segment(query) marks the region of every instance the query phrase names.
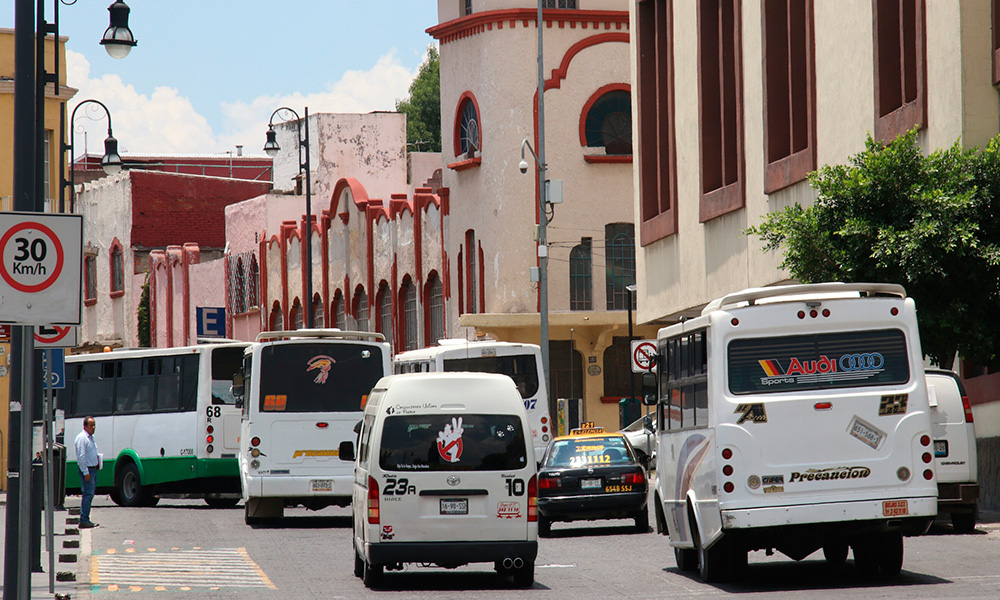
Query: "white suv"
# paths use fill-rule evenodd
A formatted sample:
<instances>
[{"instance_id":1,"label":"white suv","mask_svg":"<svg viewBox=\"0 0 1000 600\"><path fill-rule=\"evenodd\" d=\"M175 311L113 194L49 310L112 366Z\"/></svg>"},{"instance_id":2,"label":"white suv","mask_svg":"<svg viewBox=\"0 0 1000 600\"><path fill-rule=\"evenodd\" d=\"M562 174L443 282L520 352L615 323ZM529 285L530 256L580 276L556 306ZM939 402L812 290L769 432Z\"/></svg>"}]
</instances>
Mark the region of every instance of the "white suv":
<instances>
[{"instance_id":1,"label":"white suv","mask_svg":"<svg viewBox=\"0 0 1000 600\"><path fill-rule=\"evenodd\" d=\"M925 369L925 374L931 412L938 490L938 514L949 513L956 533L968 533L974 530L978 514L978 500L979 494L977 449L972 410L960 379L952 370Z\"/></svg>"}]
</instances>

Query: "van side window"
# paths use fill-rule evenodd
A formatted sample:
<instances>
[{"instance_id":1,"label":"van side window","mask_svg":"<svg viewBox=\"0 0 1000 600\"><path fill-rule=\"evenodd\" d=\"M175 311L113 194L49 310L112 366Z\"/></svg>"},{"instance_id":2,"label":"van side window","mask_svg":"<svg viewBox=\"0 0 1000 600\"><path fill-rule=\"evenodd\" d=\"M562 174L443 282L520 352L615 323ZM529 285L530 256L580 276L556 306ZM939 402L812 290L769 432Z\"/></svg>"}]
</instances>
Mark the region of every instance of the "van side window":
<instances>
[{"instance_id":1,"label":"van side window","mask_svg":"<svg viewBox=\"0 0 1000 600\"><path fill-rule=\"evenodd\" d=\"M708 376L707 347L707 330L704 329L659 341L659 401L657 409L658 426L664 431L708 426L708 408L707 385Z\"/></svg>"},{"instance_id":2,"label":"van side window","mask_svg":"<svg viewBox=\"0 0 1000 600\"><path fill-rule=\"evenodd\" d=\"M362 430L360 436L358 459L361 464L366 464L369 450L371 434L375 419L374 415L369 414L365 416Z\"/></svg>"}]
</instances>

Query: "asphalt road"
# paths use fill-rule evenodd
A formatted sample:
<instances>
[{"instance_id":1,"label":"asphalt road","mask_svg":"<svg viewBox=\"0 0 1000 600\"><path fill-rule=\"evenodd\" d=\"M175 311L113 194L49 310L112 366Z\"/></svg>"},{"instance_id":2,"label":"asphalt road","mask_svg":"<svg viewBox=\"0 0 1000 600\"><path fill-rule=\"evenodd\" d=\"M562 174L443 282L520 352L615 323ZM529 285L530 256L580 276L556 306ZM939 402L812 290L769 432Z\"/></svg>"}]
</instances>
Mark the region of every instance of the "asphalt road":
<instances>
[{"instance_id":1,"label":"asphalt road","mask_svg":"<svg viewBox=\"0 0 1000 600\"><path fill-rule=\"evenodd\" d=\"M333 508L318 512L290 509L281 522L250 528L243 523L243 508L212 509L199 500L163 498L157 508L118 508L105 497L96 498L93 517L102 527L84 533L77 598L109 599L125 593L132 597L199 598L325 599L388 596L431 599L514 598L644 598L699 599L743 594L783 599L936 598L994 599L1000 596L1000 522L983 522L973 535L956 535L945 521L935 525L930 535L906 540L903 573L893 581L865 580L858 575L850 558L843 567L830 567L819 552L798 563L778 554L751 553L748 577L740 583L705 585L694 574L678 572L667 539L654 533L632 534L629 520L573 524L555 523L552 537L540 540L534 587L528 590L513 589L493 572L490 565L474 565L452 570L407 565L403 572L387 573L383 589L371 592L353 574L350 509Z\"/></svg>"}]
</instances>

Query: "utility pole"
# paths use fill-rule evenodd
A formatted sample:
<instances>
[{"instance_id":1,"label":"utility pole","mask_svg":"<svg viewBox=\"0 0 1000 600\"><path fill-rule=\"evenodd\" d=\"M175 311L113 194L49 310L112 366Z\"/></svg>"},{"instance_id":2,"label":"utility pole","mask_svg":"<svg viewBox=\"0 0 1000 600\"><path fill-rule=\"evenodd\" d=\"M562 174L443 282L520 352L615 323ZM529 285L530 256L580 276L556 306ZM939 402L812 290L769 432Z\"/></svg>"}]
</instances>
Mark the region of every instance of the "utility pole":
<instances>
[{"instance_id":1,"label":"utility pole","mask_svg":"<svg viewBox=\"0 0 1000 600\"><path fill-rule=\"evenodd\" d=\"M538 0L537 19L538 40L537 45L537 92L538 142L537 153L539 233L538 238L539 285L540 335L540 346L544 380L549 397L548 402L550 416L558 413L551 386L550 367L548 288L547 269L548 253L546 228L548 223L547 210L547 197L545 147L544 92L543 35L543 0Z\"/></svg>"}]
</instances>

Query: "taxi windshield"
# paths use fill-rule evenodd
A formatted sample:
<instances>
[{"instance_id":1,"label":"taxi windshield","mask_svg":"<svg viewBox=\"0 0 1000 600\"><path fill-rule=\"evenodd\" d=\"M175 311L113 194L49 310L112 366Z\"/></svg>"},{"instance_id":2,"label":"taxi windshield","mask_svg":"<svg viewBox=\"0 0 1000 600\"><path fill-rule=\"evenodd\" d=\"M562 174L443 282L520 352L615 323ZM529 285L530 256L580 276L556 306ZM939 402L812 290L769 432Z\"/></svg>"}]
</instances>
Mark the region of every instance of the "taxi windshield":
<instances>
[{"instance_id":1,"label":"taxi windshield","mask_svg":"<svg viewBox=\"0 0 1000 600\"><path fill-rule=\"evenodd\" d=\"M635 463L622 437L616 436L558 440L554 441L543 463L543 467L564 467L575 468L588 466L611 465L626 465Z\"/></svg>"}]
</instances>

